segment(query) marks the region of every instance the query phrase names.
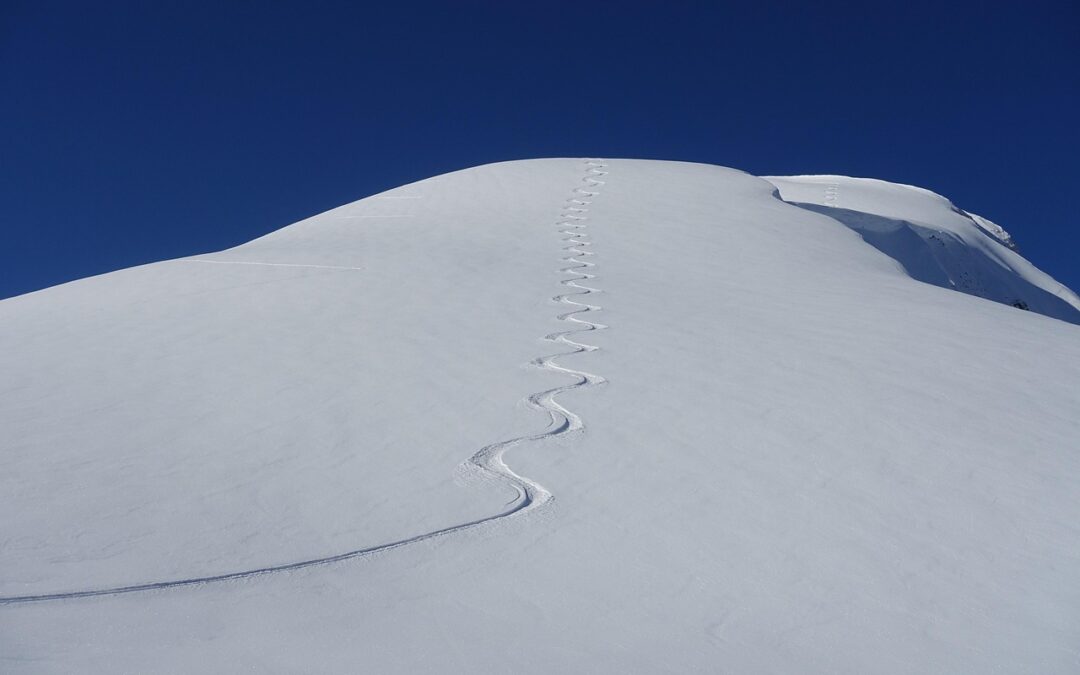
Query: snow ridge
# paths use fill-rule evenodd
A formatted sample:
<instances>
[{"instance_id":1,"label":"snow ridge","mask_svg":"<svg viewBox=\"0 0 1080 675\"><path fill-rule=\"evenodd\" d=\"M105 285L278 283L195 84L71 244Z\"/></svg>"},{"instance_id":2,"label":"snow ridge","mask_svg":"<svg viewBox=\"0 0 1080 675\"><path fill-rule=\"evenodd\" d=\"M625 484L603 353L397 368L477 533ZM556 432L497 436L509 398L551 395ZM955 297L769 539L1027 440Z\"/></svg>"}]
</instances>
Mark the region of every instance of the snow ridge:
<instances>
[{"instance_id":1,"label":"snow ridge","mask_svg":"<svg viewBox=\"0 0 1080 675\"><path fill-rule=\"evenodd\" d=\"M596 351L599 347L571 340L569 336L584 332L605 329L606 325L582 319L578 315L601 310L601 306L582 302L572 298L601 292L577 282L593 279L596 275L583 271L596 265L584 259L596 254L583 248L591 245L586 230L588 208L604 181L598 177L608 175L603 160L585 160L585 175L567 200L556 223L565 236L563 250L567 255L560 259L569 265L557 269L560 274L574 276L560 280L562 285L575 290L552 297L553 301L577 308L557 315L556 319L575 325L569 329L545 335L545 340L567 346L570 350L534 358L530 364L542 369L575 377L574 382L535 393L526 398L530 407L547 413L550 421L544 431L494 443L483 447L461 466L464 475L508 484L517 491L517 497L500 513L399 540L330 556L230 573L104 588L33 595L0 597L0 605L6 605L153 591L236 580L360 558L447 535L538 509L554 499L552 493L540 484L513 471L503 459L506 450L525 443L539 441L585 429L581 417L554 400L559 394L575 389L603 384L606 380L601 376L557 364L556 359L574 354ZM234 264L238 262L193 259L189 262ZM280 264L243 262L238 264Z\"/></svg>"}]
</instances>

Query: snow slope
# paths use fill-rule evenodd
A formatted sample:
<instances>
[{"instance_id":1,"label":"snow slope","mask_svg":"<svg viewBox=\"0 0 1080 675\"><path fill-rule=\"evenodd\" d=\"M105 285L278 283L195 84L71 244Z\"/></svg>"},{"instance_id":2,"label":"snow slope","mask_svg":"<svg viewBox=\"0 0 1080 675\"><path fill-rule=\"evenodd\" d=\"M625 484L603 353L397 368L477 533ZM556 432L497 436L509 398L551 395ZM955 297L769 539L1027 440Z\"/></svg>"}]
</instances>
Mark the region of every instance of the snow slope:
<instances>
[{"instance_id":1,"label":"snow slope","mask_svg":"<svg viewBox=\"0 0 1080 675\"><path fill-rule=\"evenodd\" d=\"M124 270L0 302L0 633L2 672L879 672L1076 672L1080 661L1080 327L1038 313L1069 319L1076 298L990 236L944 217L949 208L910 188L829 177L762 180L727 168L675 162L538 160L483 166L423 181L335 209L228 251ZM986 295L1023 291L1032 312L937 287L906 255L925 241L917 227L949 233L950 254L928 257L947 278L964 245L978 277ZM813 210L822 180L837 184L832 204ZM884 220L920 238L893 247Z\"/></svg>"}]
</instances>

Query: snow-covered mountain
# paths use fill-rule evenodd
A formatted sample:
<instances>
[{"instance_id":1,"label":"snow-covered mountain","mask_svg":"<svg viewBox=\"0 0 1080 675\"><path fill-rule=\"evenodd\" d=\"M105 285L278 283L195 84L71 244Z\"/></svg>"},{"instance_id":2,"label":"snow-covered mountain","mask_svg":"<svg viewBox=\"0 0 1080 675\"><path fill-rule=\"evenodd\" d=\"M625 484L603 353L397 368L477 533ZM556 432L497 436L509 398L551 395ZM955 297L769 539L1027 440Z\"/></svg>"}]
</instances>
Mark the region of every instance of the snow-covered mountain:
<instances>
[{"instance_id":1,"label":"snow-covered mountain","mask_svg":"<svg viewBox=\"0 0 1080 675\"><path fill-rule=\"evenodd\" d=\"M1080 322L1078 297L1022 258L1003 229L921 188L837 176L757 177L722 167L677 162L558 159L488 165L425 180L332 210L227 251L128 269L0 301L0 672L636 672L1065 673L1080 670Z\"/></svg>"}]
</instances>

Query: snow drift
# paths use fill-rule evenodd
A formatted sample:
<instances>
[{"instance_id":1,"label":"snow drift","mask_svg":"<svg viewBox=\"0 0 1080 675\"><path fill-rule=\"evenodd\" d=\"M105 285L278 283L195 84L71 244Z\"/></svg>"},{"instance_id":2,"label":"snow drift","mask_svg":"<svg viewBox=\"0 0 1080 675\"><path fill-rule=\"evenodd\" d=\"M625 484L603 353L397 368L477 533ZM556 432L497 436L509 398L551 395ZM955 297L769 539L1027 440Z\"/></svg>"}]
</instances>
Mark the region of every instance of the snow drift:
<instances>
[{"instance_id":1,"label":"snow drift","mask_svg":"<svg viewBox=\"0 0 1080 675\"><path fill-rule=\"evenodd\" d=\"M1073 672L1080 664L1080 332L1076 296L1021 258L1002 229L919 188L841 177L758 178L712 165L629 160L537 160L484 166L426 180L329 211L228 251L123 270L0 302L0 658L6 671L299 672Z\"/></svg>"},{"instance_id":2,"label":"snow drift","mask_svg":"<svg viewBox=\"0 0 1080 675\"><path fill-rule=\"evenodd\" d=\"M1020 256L1010 235L998 224L958 208L942 196L921 188L876 180L833 176L766 177L777 187L783 199L812 211L828 215L861 234L865 241L896 260L912 278L1075 323L1080 323L1080 298Z\"/></svg>"}]
</instances>

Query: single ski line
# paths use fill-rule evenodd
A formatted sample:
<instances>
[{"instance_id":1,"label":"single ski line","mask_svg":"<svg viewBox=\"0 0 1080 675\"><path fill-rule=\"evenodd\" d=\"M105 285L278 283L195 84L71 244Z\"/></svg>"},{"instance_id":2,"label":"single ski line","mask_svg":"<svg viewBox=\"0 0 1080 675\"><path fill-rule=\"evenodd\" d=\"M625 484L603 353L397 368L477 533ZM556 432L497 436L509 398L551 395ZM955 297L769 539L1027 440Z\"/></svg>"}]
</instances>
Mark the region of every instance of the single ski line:
<instances>
[{"instance_id":1,"label":"single ski line","mask_svg":"<svg viewBox=\"0 0 1080 675\"><path fill-rule=\"evenodd\" d=\"M211 264L245 265L289 267L324 269L364 271L362 267L337 266L327 265L263 262L215 260L187 258L189 259L181 259L180 262L191 262Z\"/></svg>"},{"instance_id":2,"label":"single ski line","mask_svg":"<svg viewBox=\"0 0 1080 675\"><path fill-rule=\"evenodd\" d=\"M415 216L407 214L397 214L395 215L366 215L340 216L332 217L332 219L340 220L353 219L370 219L393 218L410 218Z\"/></svg>"},{"instance_id":3,"label":"single ski line","mask_svg":"<svg viewBox=\"0 0 1080 675\"><path fill-rule=\"evenodd\" d=\"M395 541L324 557L229 573L105 588L31 595L0 597L0 605L9 605L136 593L238 580L339 562L368 556L458 532L539 508L554 499L552 493L539 483L515 473L502 459L506 451L516 446L582 430L585 425L580 417L556 401L555 397L564 392L583 387L602 384L607 381L601 376L560 365L554 359L574 354L595 351L600 348L571 340L568 336L583 332L604 329L608 326L580 318L576 315L601 310L600 306L577 301L570 298L600 292L576 283L596 276L581 270L595 265L581 258L595 254L577 248L591 244L581 239L587 236L584 216L571 215L570 210L584 213L584 209L566 206L556 226L579 229L576 233L563 228L566 257L561 260L571 264L558 270L562 274L574 274L573 278L560 280L561 284L577 290L552 297L555 302L578 307L572 311L556 315L558 320L580 325L544 336L545 340L569 346L571 350L534 358L531 364L539 368L576 377L575 382L534 393L527 398L528 405L549 414L549 424L544 431L494 443L483 447L465 462L466 471L507 483L519 493L506 510L493 515ZM597 196L596 188L605 183L595 177L606 175L605 164L600 160L585 160L587 175L582 180L592 191L577 187L567 203L587 206L592 201L580 199ZM192 262L231 264L227 261L187 259ZM274 264L242 262L238 264Z\"/></svg>"}]
</instances>

